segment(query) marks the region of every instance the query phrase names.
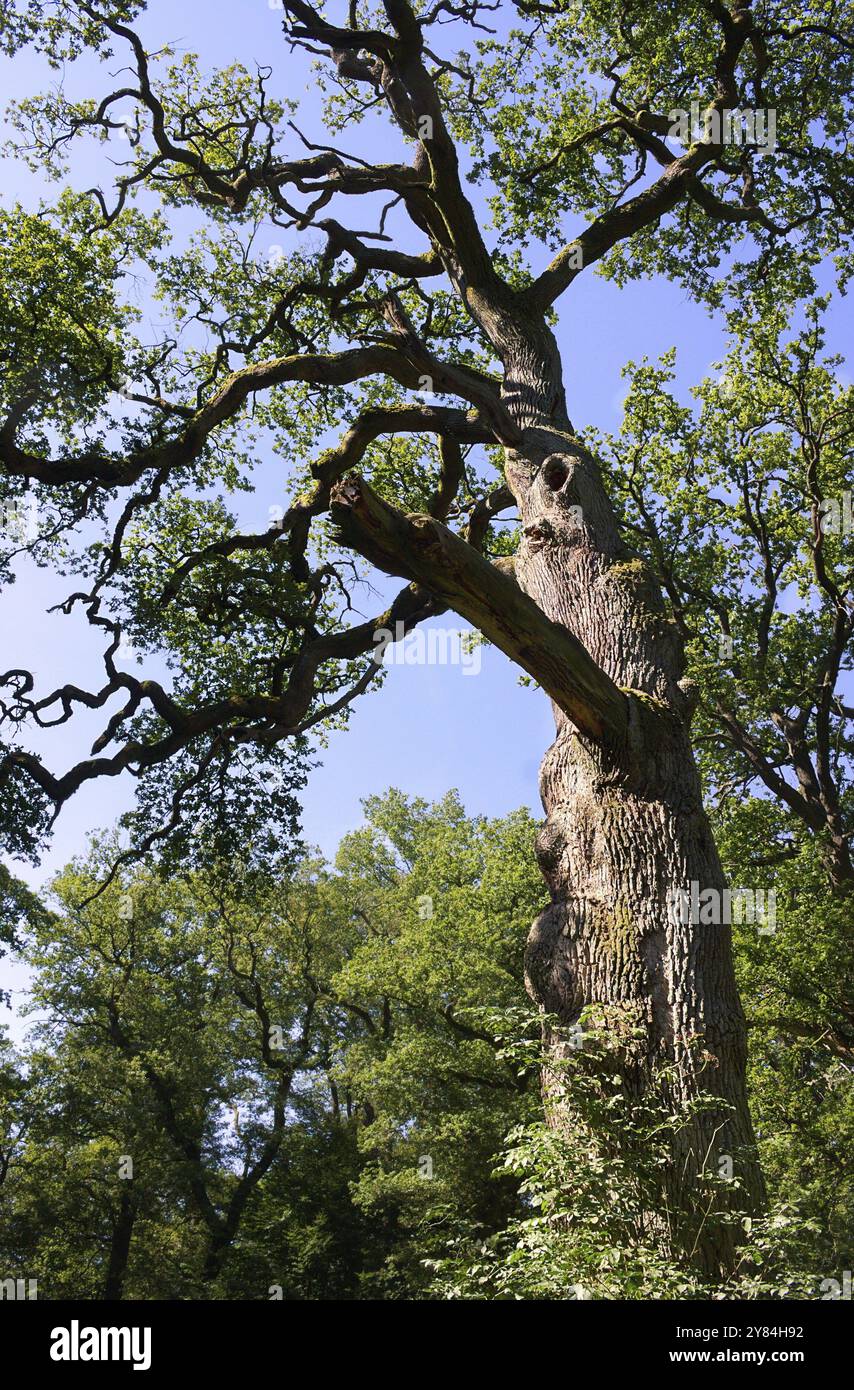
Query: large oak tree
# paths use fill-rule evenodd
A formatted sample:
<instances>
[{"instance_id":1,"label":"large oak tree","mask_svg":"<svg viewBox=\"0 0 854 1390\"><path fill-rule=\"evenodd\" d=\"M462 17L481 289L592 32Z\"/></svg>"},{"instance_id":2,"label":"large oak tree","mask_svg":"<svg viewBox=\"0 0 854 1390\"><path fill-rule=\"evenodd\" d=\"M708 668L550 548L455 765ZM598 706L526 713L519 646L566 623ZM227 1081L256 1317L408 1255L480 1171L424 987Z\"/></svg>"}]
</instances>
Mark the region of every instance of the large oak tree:
<instances>
[{"instance_id":1,"label":"large oak tree","mask_svg":"<svg viewBox=\"0 0 854 1390\"><path fill-rule=\"evenodd\" d=\"M9 848L31 853L55 814L85 782L130 771L139 781L138 840L191 854L245 822L291 825L307 741L378 680L377 636L453 609L539 683L551 698L558 732L540 774L546 819L536 847L551 899L530 930L527 986L547 1016L554 1063L566 1053L565 1030L593 1008L620 1048L624 1085L681 1114L661 1197L680 1247L709 1272L729 1264L736 1231L709 1211L730 1201L703 1173L722 1151L735 1159L739 1207L758 1209L764 1199L745 1092L745 1031L725 924L706 926L671 910L674 893L725 889L692 749L690 721L704 690L684 675L692 595L645 525L642 490L626 511L573 424L586 409L567 392L553 326L558 303L571 315L573 283L596 267L618 279L663 272L712 305L766 295L786 305L812 289L815 263L836 253L844 273L854 171L847 141L854 40L850 17L838 3L548 3L330 4L328 15L298 0L270 19L282 66L204 76L192 59L152 53L133 26L140 4L22 2L5 7L4 46L35 45L56 65L93 51L105 58L103 90L77 103L60 90L18 104L19 147L57 178L83 136L127 142L113 182L63 194L49 210L3 214L0 466L9 503L32 489L40 504L41 531L23 542L40 560L65 563L75 534L85 584L66 600L104 634L104 678L41 692L29 670L7 670L1 715L9 741L0 767ZM837 591L824 681L811 679L774 722L796 770L794 785L711 689L717 725L765 784L774 777L828 838L834 889L844 895L853 879L830 749L835 683L854 623L849 597ZM240 530L210 489L246 486L254 453L269 440L291 466L283 505L267 529ZM68 722L79 706L104 713L91 756L60 772L18 740L21 726ZM329 94L325 130L303 130L279 86L303 50L318 57ZM348 609L354 559L405 581L388 609L355 623ZM153 342L139 339L122 275L147 271L171 325ZM118 657L126 634L142 651L167 653L173 673L129 674ZM721 118L736 109L774 113L776 139L742 138ZM288 249L264 268L251 258L252 237L272 221ZM388 124L388 163L371 157L358 123L380 113ZM813 470L814 552L822 586L821 477ZM485 184L496 219L491 232L466 178ZM546 1084L559 1123L560 1067ZM520 516L518 533L494 525L512 506ZM699 130L673 122L697 103ZM271 769L260 795L253 771L263 762ZM180 245L189 212L196 232Z\"/></svg>"}]
</instances>

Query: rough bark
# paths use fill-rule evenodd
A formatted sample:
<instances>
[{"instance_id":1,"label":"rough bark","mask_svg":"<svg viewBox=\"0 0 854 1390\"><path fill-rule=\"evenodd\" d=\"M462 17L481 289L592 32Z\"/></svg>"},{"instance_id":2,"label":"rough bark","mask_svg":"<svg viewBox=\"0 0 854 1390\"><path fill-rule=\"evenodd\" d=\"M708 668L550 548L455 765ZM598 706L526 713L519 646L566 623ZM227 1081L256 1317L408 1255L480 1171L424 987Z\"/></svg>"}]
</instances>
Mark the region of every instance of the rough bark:
<instances>
[{"instance_id":1,"label":"rough bark","mask_svg":"<svg viewBox=\"0 0 854 1390\"><path fill-rule=\"evenodd\" d=\"M529 350L508 363L509 395L525 403L525 451L508 451L507 477L520 509L524 529L515 576L545 614L573 632L603 671L649 713L627 742L591 739L555 704L556 737L541 766L540 787L546 818L536 848L552 901L532 925L527 952L527 989L543 1010L571 1026L589 1006L602 1006L615 1036L640 1027L644 1041L623 1046L627 1083L648 1088L667 1067L667 1103L676 1107L706 1096L722 1102L698 1113L676 1140L662 1198L675 1217L674 1245L710 1274L730 1266L738 1231L716 1217L715 1208L761 1208L764 1195L745 1090L746 1029L734 979L729 926L683 922L673 910L673 896L696 882L701 890L724 890L724 879L703 803L688 731L695 693L683 678L682 646L676 626L668 619L656 583L644 563L624 545L596 463L578 444L563 406L555 352L539 356ZM719 1158L729 1154L741 1189L709 1196L703 1172L717 1177ZM559 1083L551 1076L546 1083L559 1124ZM565 1042L548 1039L556 1055L565 1055Z\"/></svg>"}]
</instances>

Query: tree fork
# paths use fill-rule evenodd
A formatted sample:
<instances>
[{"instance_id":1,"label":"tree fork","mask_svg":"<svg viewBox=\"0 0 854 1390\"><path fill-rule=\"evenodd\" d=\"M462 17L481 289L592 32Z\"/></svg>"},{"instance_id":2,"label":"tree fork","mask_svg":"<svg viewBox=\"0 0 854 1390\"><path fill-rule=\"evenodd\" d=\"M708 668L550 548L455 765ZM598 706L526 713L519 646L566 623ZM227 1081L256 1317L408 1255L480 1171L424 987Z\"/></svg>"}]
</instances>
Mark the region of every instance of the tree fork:
<instances>
[{"instance_id":1,"label":"tree fork","mask_svg":"<svg viewBox=\"0 0 854 1390\"><path fill-rule=\"evenodd\" d=\"M628 696L599 668L572 632L550 620L509 575L436 520L426 515L401 513L382 500L360 476L351 474L336 485L332 492L330 510L342 540L383 571L418 582L469 621L526 671L533 675L562 710L588 737L627 743L631 721Z\"/></svg>"}]
</instances>

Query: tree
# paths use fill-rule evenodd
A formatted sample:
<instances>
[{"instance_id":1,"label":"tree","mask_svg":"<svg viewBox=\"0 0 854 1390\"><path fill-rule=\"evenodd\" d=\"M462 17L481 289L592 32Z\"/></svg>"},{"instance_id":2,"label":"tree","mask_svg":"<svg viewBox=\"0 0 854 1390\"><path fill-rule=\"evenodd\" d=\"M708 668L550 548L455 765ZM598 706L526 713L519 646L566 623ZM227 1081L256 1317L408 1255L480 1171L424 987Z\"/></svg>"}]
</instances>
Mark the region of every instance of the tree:
<instances>
[{"instance_id":1,"label":"tree","mask_svg":"<svg viewBox=\"0 0 854 1390\"><path fill-rule=\"evenodd\" d=\"M854 876L850 848L852 745L846 690L854 625L851 595L853 537L849 467L854 430L854 394L840 377L841 359L825 354L824 298L808 302L805 327L788 342L787 315L766 291L730 316L731 343L717 380L705 380L697 390L699 413L678 404L668 388L673 362L634 368L621 436L601 441L626 525L657 574L687 648L692 675L705 694L695 722L695 738L705 782L718 807L728 806L754 786L784 817L769 821L770 840L753 867L768 869L797 857L805 843L814 841L830 891L845 902Z\"/></svg>"},{"instance_id":2,"label":"tree","mask_svg":"<svg viewBox=\"0 0 854 1390\"><path fill-rule=\"evenodd\" d=\"M129 871L86 906L79 905L116 856L108 841L62 873L54 885L56 913L40 910L22 955L34 971L33 1002L40 1020L20 1057L4 1047L0 1072L0 1265L20 1277L37 1277L42 1298L266 1298L276 1289L287 1299L418 1296L430 1282L424 1259L440 1254L452 1218L499 1231L517 1207L517 1183L492 1177L507 1129L537 1112L534 1066L521 1073L502 1058L494 1019L507 1012L515 1019L524 1000L519 924L531 915L540 886L528 849L533 824L520 812L502 821L469 820L453 794L433 807L392 792L368 803L366 827L343 841L335 870L315 859L241 876L232 862L220 871L165 878L146 868Z\"/></svg>"},{"instance_id":3,"label":"tree","mask_svg":"<svg viewBox=\"0 0 854 1390\"><path fill-rule=\"evenodd\" d=\"M324 55L331 89L326 133L309 139L272 95L268 70L202 75L192 57L171 66L130 27L140 5L21 0L7 17L6 50L32 42L55 64L88 50L131 62L121 86L78 104L60 92L19 104L17 122L34 161L58 173L76 137L125 135L130 149L112 190L64 195L49 212L6 220L1 451L9 500L36 487L50 518L29 549L46 558L58 532L102 518L108 535L87 549L88 587L69 597L106 636L104 683L36 694L31 672L7 671L6 728L68 720L79 705L110 712L90 757L58 776L34 753L11 741L2 763L11 849L30 852L54 814L85 781L130 770L140 779L139 842L182 841L200 808L265 803L251 788L252 749L278 767L284 809L304 767L305 736L338 718L378 678L377 643L449 607L471 622L549 693L558 729L540 778L547 817L536 850L552 898L530 933L527 986L554 1026L548 1044L559 1063L569 1030L592 1006L621 1041L625 1087L676 1112L706 1097L676 1136L662 1196L676 1215L675 1244L710 1274L732 1263L734 1224L698 1217L694 1190L710 1150L733 1154L749 1210L762 1208L763 1190L745 1093L745 1030L725 922L709 930L669 906L690 884L719 897L726 889L692 754L690 724L700 691L684 676L683 631L651 568L632 548L600 469L571 422L552 323L556 304L593 265L619 280L660 270L713 304L767 282L784 305L811 289L817 257L846 250L853 168L845 138L854 45L832 2L788 7L713 0L656 8L518 0L492 37L493 5L437 3L422 13L401 0L328 18L303 0L284 0L284 35L290 49ZM241 532L204 487L246 485L253 421L301 463L281 513L265 531ZM146 267L177 328L152 345L138 341L116 280L129 266ZM354 624L341 597L354 555L406 582L386 612ZM387 115L402 154L384 163L330 143L376 107ZM176 669L171 685L130 675L116 661L123 632L143 651L168 651ZM253 233L264 218L282 228L294 249L263 275L248 260ZM499 227L490 238L464 185L465 169L489 186ZM187 254L169 254L170 227L188 207L206 219ZM518 546L490 538L491 523L512 504L520 514ZM555 255L540 271L524 259L531 228ZM468 456L478 446L499 474L478 478ZM562 1104L556 1073L545 1079L557 1124ZM454 34L477 51L448 56ZM357 215L326 215L356 199ZM179 344L178 324L202 329ZM317 451L344 420L340 442Z\"/></svg>"},{"instance_id":4,"label":"tree","mask_svg":"<svg viewBox=\"0 0 854 1390\"><path fill-rule=\"evenodd\" d=\"M157 1146L171 1156L166 1168L185 1189L206 1240L200 1279L210 1286L218 1277L248 1205L279 1154L296 1088L328 1054L319 978L331 953L320 932L308 935L311 910L293 911L281 873L247 883L232 862L228 877L165 886L149 874L116 884L83 909L79 905L104 869L104 850L88 864L72 868L56 886L68 912L30 955L39 970L33 1001L49 1005L49 1026L64 1042L58 1054L66 1067L80 1046L94 1053L95 1091L121 1094L112 1141L120 1146L116 1169L122 1195L118 1217L124 1246L115 1256L127 1261L136 1169L147 1165L153 1123ZM107 1290L118 1282L111 1258L106 1278ZM131 1159L129 1180L121 1159ZM312 875L310 861L301 872Z\"/></svg>"},{"instance_id":5,"label":"tree","mask_svg":"<svg viewBox=\"0 0 854 1390\"><path fill-rule=\"evenodd\" d=\"M760 299L750 312L733 315L731 348L715 376L697 387L698 410L680 404L671 391L674 360L626 368L631 381L620 435L597 440L623 521L658 576L685 639L691 675L706 693L693 726L711 816L728 883L744 886L732 899L735 961L751 1039L748 1085L772 1207L767 1221L753 1222L730 1281L717 1286L715 1297L831 1297L849 1263L852 1222L850 1162L854 1061L854 945L850 931L851 751L847 688L851 666L851 606L850 446L854 431L851 388L837 377L838 360L823 356L822 300L810 304L804 329L787 342L786 313ZM452 1297L703 1297L702 1286L669 1258L647 1217L661 1151L660 1114L625 1105L619 1090L604 1096L576 1066L572 1069L573 1129L564 1143L537 1124L518 1129L507 1148L506 1169L522 1178L532 1206L486 1241L460 1224L445 1256L436 1261L438 1286ZM720 1177L733 1182L731 1157L719 1152ZM622 1129L635 1144L614 1142Z\"/></svg>"},{"instance_id":6,"label":"tree","mask_svg":"<svg viewBox=\"0 0 854 1390\"><path fill-rule=\"evenodd\" d=\"M785 311L762 297L731 315L731 344L718 376L697 388L698 412L679 406L668 387L673 363L635 368L621 437L599 442L610 463L622 516L659 577L687 646L691 672L705 693L694 724L696 745L729 881L748 888L736 925L739 970L752 1038L751 1081L766 1165L774 1190L793 1202L809 1202L828 1270L843 1260L851 1194L838 1161L850 1123L854 1029L854 944L851 939L852 746L849 696L854 624L850 467L854 425L854 395L839 374L840 360L826 355L822 298L809 303L804 328L789 339Z\"/></svg>"}]
</instances>

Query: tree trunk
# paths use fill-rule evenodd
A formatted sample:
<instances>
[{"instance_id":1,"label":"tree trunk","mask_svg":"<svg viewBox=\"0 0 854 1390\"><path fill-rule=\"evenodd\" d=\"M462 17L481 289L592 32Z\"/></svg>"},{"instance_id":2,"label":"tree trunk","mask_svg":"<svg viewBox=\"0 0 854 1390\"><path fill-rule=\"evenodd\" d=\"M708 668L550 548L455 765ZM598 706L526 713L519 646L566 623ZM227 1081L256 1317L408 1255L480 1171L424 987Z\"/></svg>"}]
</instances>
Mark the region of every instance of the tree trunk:
<instances>
[{"instance_id":1,"label":"tree trunk","mask_svg":"<svg viewBox=\"0 0 854 1390\"><path fill-rule=\"evenodd\" d=\"M467 305L492 340L505 365L503 397L509 417L505 472L521 514L523 534L512 579L427 515L406 517L380 498L355 474L335 486L329 508L343 541L388 573L404 575L469 620L541 683L552 697L558 734L541 767L541 793L547 816L536 849L553 900L531 928L527 960L528 991L545 1012L558 1020L545 1040L554 1062L545 1078L549 1116L560 1126L571 1108L561 1103L560 1060L568 1055L567 1032L588 1008L606 1017L629 1096L659 1099L674 1130L671 1160L661 1189L650 1198L650 1227L659 1227L666 1212L669 1252L713 1276L731 1269L739 1232L727 1213L761 1210L764 1196L745 1090L746 1030L735 986L728 924L703 925L681 910L680 895L724 893L723 875L704 808L688 730L696 693L682 677L683 655L677 626L668 619L652 572L624 545L597 464L579 445L567 415L556 343L549 329L517 301L496 305L469 291Z\"/></svg>"},{"instance_id":2,"label":"tree trunk","mask_svg":"<svg viewBox=\"0 0 854 1390\"><path fill-rule=\"evenodd\" d=\"M124 1190L121 1197L118 1215L114 1224L110 1247L109 1260L103 1295L103 1301L120 1301L123 1296L124 1284L132 1237L136 1216L136 1208L132 1190Z\"/></svg>"},{"instance_id":3,"label":"tree trunk","mask_svg":"<svg viewBox=\"0 0 854 1390\"><path fill-rule=\"evenodd\" d=\"M547 329L536 346L524 340L506 358L505 401L524 432L521 450L507 452L507 477L520 509L524 532L515 568L519 583L549 617L568 628L619 687L632 692L629 736L621 747L586 739L554 703L557 735L541 766L540 789L546 816L536 852L552 898L532 927L527 951L527 984L534 1001L560 1021L559 1036L546 1036L547 1047L557 1059L568 1054L563 1032L587 1007L603 1008L608 1028L620 1042L625 1081L637 1091L664 1084L665 1104L674 1109L708 1096L724 1102L695 1115L676 1139L662 1199L676 1216L673 1236L676 1250L711 1276L730 1268L739 1232L714 1216L729 1206L755 1212L765 1200L745 1090L746 1029L735 985L728 925L699 925L674 908L675 894L725 888L722 871L705 811L688 733L694 693L683 677L683 656L677 628L666 616L658 587L645 564L624 546L596 463L576 441L565 409L556 344ZM717 1178L723 1155L729 1155L741 1190L704 1182L703 1173ZM560 1124L560 1084L557 1072L544 1080L551 1116Z\"/></svg>"},{"instance_id":4,"label":"tree trunk","mask_svg":"<svg viewBox=\"0 0 854 1390\"><path fill-rule=\"evenodd\" d=\"M206 1249L202 1272L202 1280L204 1284L210 1284L217 1280L222 1270L226 1256L232 1244L233 1235L228 1233L211 1234Z\"/></svg>"}]
</instances>

